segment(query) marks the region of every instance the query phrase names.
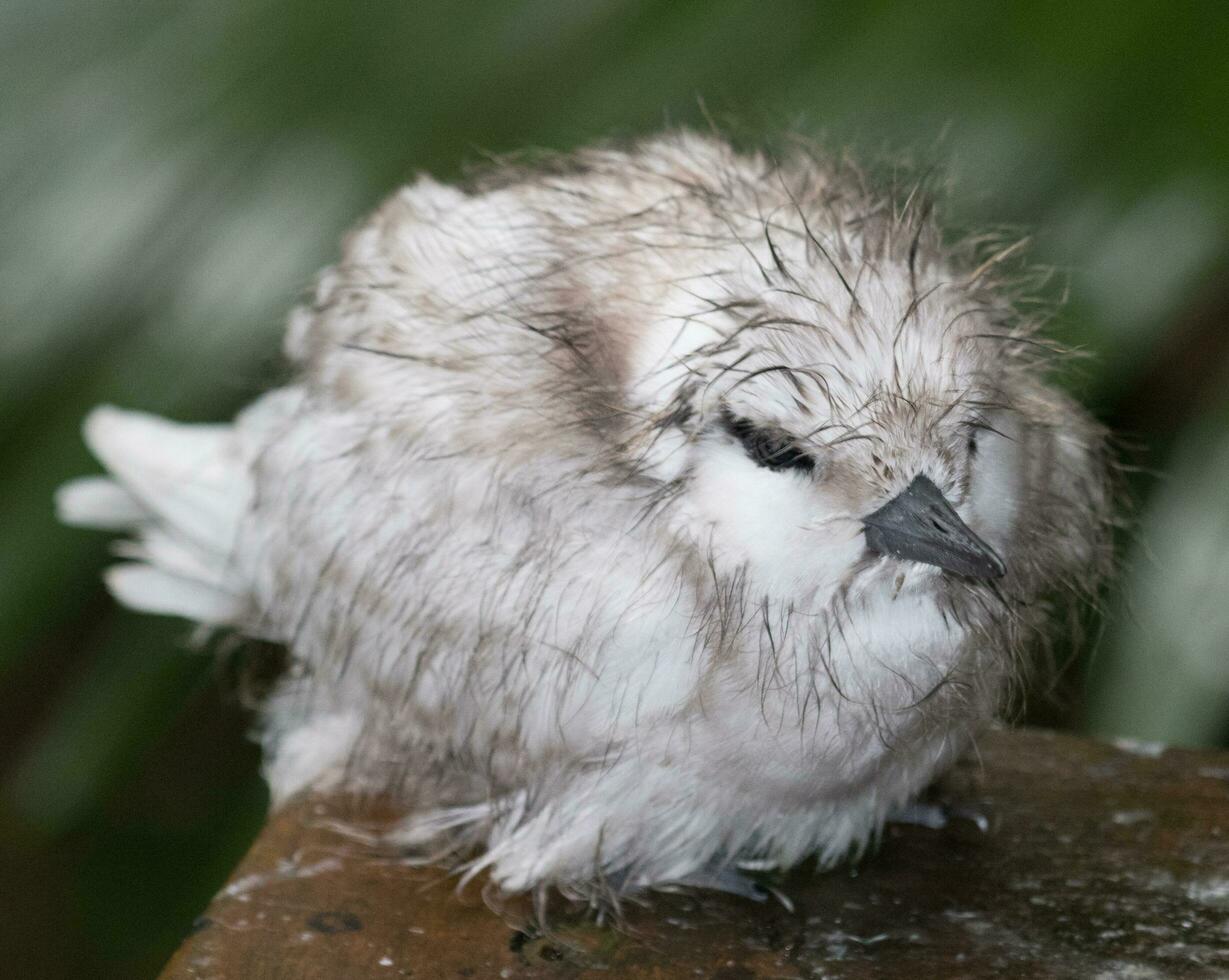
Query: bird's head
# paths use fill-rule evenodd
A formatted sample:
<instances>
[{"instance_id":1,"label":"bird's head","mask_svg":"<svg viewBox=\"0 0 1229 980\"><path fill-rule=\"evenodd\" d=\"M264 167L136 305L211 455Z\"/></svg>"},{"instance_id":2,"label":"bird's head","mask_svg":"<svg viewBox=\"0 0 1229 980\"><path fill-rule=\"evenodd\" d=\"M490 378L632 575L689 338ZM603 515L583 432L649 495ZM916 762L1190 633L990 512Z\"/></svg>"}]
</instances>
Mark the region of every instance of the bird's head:
<instances>
[{"instance_id":1,"label":"bird's head","mask_svg":"<svg viewBox=\"0 0 1229 980\"><path fill-rule=\"evenodd\" d=\"M685 358L688 370L683 387L695 409L674 439L664 436L658 462L676 481L690 534L726 562L744 565L769 593L811 598L874 582L891 590L931 588L943 582L992 583L1007 576L1017 551L1021 512L1031 494L1029 457L1049 452L1028 412L1030 391L1017 392L1012 367L982 310L971 312L958 304L972 301L957 282L938 286L925 303L915 304L906 271L882 259L878 270L864 270L855 294L831 293L831 275L791 269L791 275L789 303L771 306L775 285L746 306L736 340Z\"/></svg>"}]
</instances>

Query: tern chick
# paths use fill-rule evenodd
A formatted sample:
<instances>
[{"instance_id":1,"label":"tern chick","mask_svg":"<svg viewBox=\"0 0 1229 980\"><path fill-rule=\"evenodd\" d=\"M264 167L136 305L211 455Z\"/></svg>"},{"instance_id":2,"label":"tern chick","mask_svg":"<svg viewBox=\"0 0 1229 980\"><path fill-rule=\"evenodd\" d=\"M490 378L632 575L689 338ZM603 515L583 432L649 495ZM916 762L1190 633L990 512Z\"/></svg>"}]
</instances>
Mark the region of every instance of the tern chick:
<instances>
[{"instance_id":1,"label":"tern chick","mask_svg":"<svg viewBox=\"0 0 1229 980\"><path fill-rule=\"evenodd\" d=\"M346 240L340 261L320 275L312 301L291 313L285 344L295 380L259 399L228 425L183 425L103 406L89 415L85 437L110 474L63 487L59 511L68 522L129 532L106 582L123 604L285 644L293 663L261 712L265 765L275 805L308 791L383 795L405 809L397 839L484 872L509 893L553 887L593 901L676 881L736 888L738 868L788 867L813 854L826 866L857 850L967 747L976 730L998 713L1028 650L1107 567L1109 511L1103 431L1049 379L1055 356L1000 271L1009 249L944 239L922 194L880 193L850 165L801 146L780 157L739 153L717 138L675 132L626 149L596 148L531 167L497 164L462 189L423 178L399 191Z\"/></svg>"}]
</instances>

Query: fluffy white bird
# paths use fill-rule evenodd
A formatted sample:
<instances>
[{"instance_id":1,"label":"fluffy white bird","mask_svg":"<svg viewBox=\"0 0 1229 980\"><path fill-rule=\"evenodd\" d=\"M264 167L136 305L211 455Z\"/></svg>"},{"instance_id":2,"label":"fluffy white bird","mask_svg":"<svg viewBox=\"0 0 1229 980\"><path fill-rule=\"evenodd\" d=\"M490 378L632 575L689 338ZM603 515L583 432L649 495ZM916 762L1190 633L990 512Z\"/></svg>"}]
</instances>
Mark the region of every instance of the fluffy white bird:
<instances>
[{"instance_id":1,"label":"fluffy white bird","mask_svg":"<svg viewBox=\"0 0 1229 980\"><path fill-rule=\"evenodd\" d=\"M187 426L104 407L89 416L85 438L111 474L67 485L58 500L65 521L131 532L107 584L122 603L286 644L294 664L262 711L267 774L276 804L304 791L377 793L403 803L402 842L451 850L510 892L553 886L590 899L676 881L739 888L738 867L791 866L813 853L825 866L856 850L961 753L1001 705L1026 648L1071 596L1089 591L1109 558L1104 434L1047 376L1052 357L996 272L1002 252L942 239L918 193L903 202L875 193L850 166L798 148L781 160L737 153L719 139L681 133L622 149L598 148L528 169L497 165L465 190L422 179L398 192L346 241L341 261L321 274L312 302L291 314L285 346L296 380L258 400L229 425Z\"/></svg>"}]
</instances>

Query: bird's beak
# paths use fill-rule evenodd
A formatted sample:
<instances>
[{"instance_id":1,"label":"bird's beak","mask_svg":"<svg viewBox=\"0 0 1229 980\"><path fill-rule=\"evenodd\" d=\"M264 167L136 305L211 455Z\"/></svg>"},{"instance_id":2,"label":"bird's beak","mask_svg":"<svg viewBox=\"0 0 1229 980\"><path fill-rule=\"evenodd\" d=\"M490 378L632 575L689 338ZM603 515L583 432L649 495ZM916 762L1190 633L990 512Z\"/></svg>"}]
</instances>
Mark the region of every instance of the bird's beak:
<instances>
[{"instance_id":1,"label":"bird's beak","mask_svg":"<svg viewBox=\"0 0 1229 980\"><path fill-rule=\"evenodd\" d=\"M1001 578L1006 571L1002 558L961 520L937 486L926 476L919 474L906 489L880 508L863 519L865 537L868 548L878 553L934 565L960 576L977 579Z\"/></svg>"}]
</instances>

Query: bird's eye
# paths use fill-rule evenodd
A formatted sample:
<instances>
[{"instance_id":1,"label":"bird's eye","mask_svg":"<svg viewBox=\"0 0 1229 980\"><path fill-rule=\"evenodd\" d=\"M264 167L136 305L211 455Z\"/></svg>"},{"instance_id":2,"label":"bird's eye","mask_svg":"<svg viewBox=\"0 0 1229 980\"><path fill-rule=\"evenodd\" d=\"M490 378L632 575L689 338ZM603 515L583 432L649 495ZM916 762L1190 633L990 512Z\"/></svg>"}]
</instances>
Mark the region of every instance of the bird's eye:
<instances>
[{"instance_id":1,"label":"bird's eye","mask_svg":"<svg viewBox=\"0 0 1229 980\"><path fill-rule=\"evenodd\" d=\"M967 444L967 451L969 456L971 457L976 455L978 450L978 429L972 429L968 435Z\"/></svg>"},{"instance_id":2,"label":"bird's eye","mask_svg":"<svg viewBox=\"0 0 1229 980\"><path fill-rule=\"evenodd\" d=\"M809 473L815 469L815 461L795 445L789 437L782 433L757 426L746 419L738 418L728 413L722 413L722 425L726 431L740 442L749 457L758 465L775 471L794 470Z\"/></svg>"}]
</instances>

